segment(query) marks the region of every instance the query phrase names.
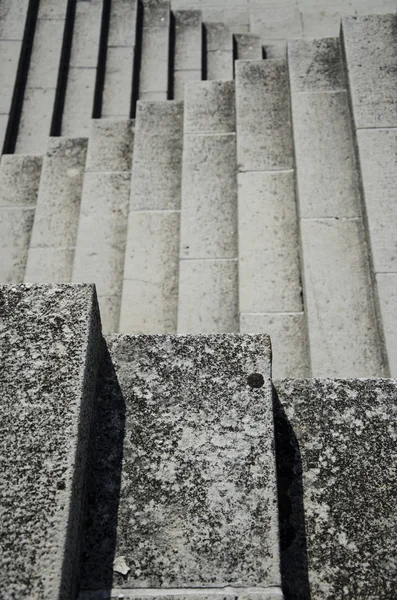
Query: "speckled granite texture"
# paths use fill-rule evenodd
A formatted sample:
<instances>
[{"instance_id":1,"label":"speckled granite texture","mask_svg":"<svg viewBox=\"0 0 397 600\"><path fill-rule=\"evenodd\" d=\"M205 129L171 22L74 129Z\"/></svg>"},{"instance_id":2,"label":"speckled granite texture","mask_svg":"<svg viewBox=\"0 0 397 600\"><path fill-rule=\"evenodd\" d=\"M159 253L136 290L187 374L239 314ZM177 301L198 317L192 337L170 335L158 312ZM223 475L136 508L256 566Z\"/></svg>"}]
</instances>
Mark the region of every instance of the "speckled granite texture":
<instances>
[{"instance_id":1,"label":"speckled granite texture","mask_svg":"<svg viewBox=\"0 0 397 600\"><path fill-rule=\"evenodd\" d=\"M94 285L16 285L0 287L0 596L1 600L60 600L74 597L79 554L79 542L86 458L100 347L100 326Z\"/></svg>"},{"instance_id":2,"label":"speckled granite texture","mask_svg":"<svg viewBox=\"0 0 397 600\"><path fill-rule=\"evenodd\" d=\"M388 379L320 380L275 380L275 424L278 484L280 509L281 563L285 600L395 600L397 587L397 561L396 556L397 524L397 381Z\"/></svg>"},{"instance_id":3,"label":"speckled granite texture","mask_svg":"<svg viewBox=\"0 0 397 600\"><path fill-rule=\"evenodd\" d=\"M104 590L115 588L170 588L236 586L276 586L280 584L273 422L270 380L270 341L267 335L139 336L115 335L106 337L109 353L101 370L103 379L96 424L95 456L92 471L81 589ZM113 560L122 556L130 570L125 576L113 572Z\"/></svg>"}]
</instances>

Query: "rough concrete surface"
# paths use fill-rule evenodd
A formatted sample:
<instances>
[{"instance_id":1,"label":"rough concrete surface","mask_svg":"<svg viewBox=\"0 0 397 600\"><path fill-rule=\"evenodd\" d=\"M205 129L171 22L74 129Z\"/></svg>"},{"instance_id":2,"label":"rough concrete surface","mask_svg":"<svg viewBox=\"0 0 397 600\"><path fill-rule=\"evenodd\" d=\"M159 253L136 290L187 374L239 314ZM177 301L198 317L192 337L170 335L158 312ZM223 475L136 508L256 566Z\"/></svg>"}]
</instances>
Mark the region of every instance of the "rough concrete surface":
<instances>
[{"instance_id":1,"label":"rough concrete surface","mask_svg":"<svg viewBox=\"0 0 397 600\"><path fill-rule=\"evenodd\" d=\"M346 90L346 83L342 59L340 42L338 38L322 38L324 39L304 40L290 40L288 43L288 58L291 92L326 91Z\"/></svg>"},{"instance_id":2,"label":"rough concrete surface","mask_svg":"<svg viewBox=\"0 0 397 600\"><path fill-rule=\"evenodd\" d=\"M203 81L198 83L189 83L185 88L184 130L185 134L196 133L230 133L236 131L235 98L235 86L234 81Z\"/></svg>"},{"instance_id":3,"label":"rough concrete surface","mask_svg":"<svg viewBox=\"0 0 397 600\"><path fill-rule=\"evenodd\" d=\"M87 154L86 171L131 171L134 140L134 120L124 119L95 119L91 121L91 128Z\"/></svg>"}]
</instances>

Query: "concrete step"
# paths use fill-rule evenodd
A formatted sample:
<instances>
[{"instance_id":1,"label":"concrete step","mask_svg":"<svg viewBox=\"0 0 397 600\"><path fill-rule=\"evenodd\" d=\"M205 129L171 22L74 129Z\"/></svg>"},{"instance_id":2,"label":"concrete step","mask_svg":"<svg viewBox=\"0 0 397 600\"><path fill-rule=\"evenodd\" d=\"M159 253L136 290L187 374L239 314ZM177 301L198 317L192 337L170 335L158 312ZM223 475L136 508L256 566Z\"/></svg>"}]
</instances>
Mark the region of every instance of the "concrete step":
<instances>
[{"instance_id":1,"label":"concrete step","mask_svg":"<svg viewBox=\"0 0 397 600\"><path fill-rule=\"evenodd\" d=\"M143 23L141 57L140 75L139 84L139 99L147 101L166 100L169 96L169 60L170 38L170 2L167 0L143 0Z\"/></svg>"},{"instance_id":2,"label":"concrete step","mask_svg":"<svg viewBox=\"0 0 397 600\"><path fill-rule=\"evenodd\" d=\"M200 81L202 77L203 44L202 33L203 28L201 11L195 10L183 10L173 12L175 23L175 38L174 61L173 86L173 98L176 100L183 100L185 83L189 81Z\"/></svg>"},{"instance_id":3,"label":"concrete step","mask_svg":"<svg viewBox=\"0 0 397 600\"><path fill-rule=\"evenodd\" d=\"M42 164L42 157L37 155L3 155L0 164L0 250L1 254L0 267L0 283L19 283L23 281L38 191Z\"/></svg>"},{"instance_id":4,"label":"concrete step","mask_svg":"<svg viewBox=\"0 0 397 600\"><path fill-rule=\"evenodd\" d=\"M233 36L231 30L224 23L205 22L206 46L206 79L211 80L229 80L233 79Z\"/></svg>"},{"instance_id":5,"label":"concrete step","mask_svg":"<svg viewBox=\"0 0 397 600\"><path fill-rule=\"evenodd\" d=\"M2 322L0 336L0 353L2 357L2 393L7 400L0 404L1 437L0 533L2 542L0 561L0 588L3 598L32 599L76 598L77 594L83 518L86 490L86 469L95 396L96 379L102 345L99 316L94 286L41 285L37 286L15 285L0 287L0 298ZM11 439L13 452L9 452Z\"/></svg>"},{"instance_id":6,"label":"concrete step","mask_svg":"<svg viewBox=\"0 0 397 600\"><path fill-rule=\"evenodd\" d=\"M72 282L94 282L97 287L103 330L107 332L118 331L126 238L134 128L134 122L130 120L103 120L92 120L92 127L88 145L86 169L84 179L72 277Z\"/></svg>"},{"instance_id":7,"label":"concrete step","mask_svg":"<svg viewBox=\"0 0 397 600\"><path fill-rule=\"evenodd\" d=\"M106 590L117 596L143 592L150 598L168 593L177 598L192 594L196 597L216 598L222 587L222 597L230 598L228 586L239 588L241 595L281 598L280 583L273 419L270 379L270 346L268 336L138 336L114 335L107 338L108 355L101 370L103 376L96 422L89 509L83 557L80 598L99 597ZM125 577L113 570L113 560L122 555L127 566Z\"/></svg>"},{"instance_id":8,"label":"concrete step","mask_svg":"<svg viewBox=\"0 0 397 600\"><path fill-rule=\"evenodd\" d=\"M137 108L134 153L132 172L130 204L119 331L125 333L174 333L176 329L177 299L178 289L179 236L183 131L183 103L175 101L163 102L138 102Z\"/></svg>"},{"instance_id":9,"label":"concrete step","mask_svg":"<svg viewBox=\"0 0 397 600\"><path fill-rule=\"evenodd\" d=\"M250 33L242 33L238 34L234 34L235 57L240 60L259 60L263 58L263 53L261 41L260 36Z\"/></svg>"},{"instance_id":10,"label":"concrete step","mask_svg":"<svg viewBox=\"0 0 397 600\"><path fill-rule=\"evenodd\" d=\"M235 110L234 101L235 93L233 81L188 83L185 90L185 121L182 178L182 197L179 298L178 315L178 333L230 332L238 331L237 306L237 200Z\"/></svg>"},{"instance_id":11,"label":"concrete step","mask_svg":"<svg viewBox=\"0 0 397 600\"><path fill-rule=\"evenodd\" d=\"M24 279L25 283L71 282L73 263L76 241L88 140L84 138L60 138L49 138L47 150L43 163L37 202Z\"/></svg>"}]
</instances>

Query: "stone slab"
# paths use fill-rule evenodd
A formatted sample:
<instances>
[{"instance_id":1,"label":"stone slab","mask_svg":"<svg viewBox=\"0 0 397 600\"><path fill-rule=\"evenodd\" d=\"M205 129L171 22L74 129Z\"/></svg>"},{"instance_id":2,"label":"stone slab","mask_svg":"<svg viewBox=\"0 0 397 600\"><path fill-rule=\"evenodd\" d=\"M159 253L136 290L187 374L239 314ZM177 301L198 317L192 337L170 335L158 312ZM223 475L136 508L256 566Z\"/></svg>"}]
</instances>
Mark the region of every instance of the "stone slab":
<instances>
[{"instance_id":1,"label":"stone slab","mask_svg":"<svg viewBox=\"0 0 397 600\"><path fill-rule=\"evenodd\" d=\"M336 219L301 219L301 234L303 251L305 306L307 311L312 371L313 377L384 377L384 367L381 357L379 335L376 322L373 292L369 268L364 226L361 219L340 220Z\"/></svg>"},{"instance_id":2,"label":"stone slab","mask_svg":"<svg viewBox=\"0 0 397 600\"><path fill-rule=\"evenodd\" d=\"M293 161L292 138L288 79L286 61L275 59L261 61L236 61L236 96L237 136L237 147L238 167L240 171L283 169L293 168Z\"/></svg>"},{"instance_id":3,"label":"stone slab","mask_svg":"<svg viewBox=\"0 0 397 600\"><path fill-rule=\"evenodd\" d=\"M236 131L235 98L235 86L234 81L203 81L199 83L191 83L186 86L185 91L185 105L184 128L185 134L194 133L230 133Z\"/></svg>"},{"instance_id":4,"label":"stone slab","mask_svg":"<svg viewBox=\"0 0 397 600\"><path fill-rule=\"evenodd\" d=\"M179 211L155 211L145 212L130 212L124 270L124 274L119 333L176 333L177 325L178 285L179 263L179 239L180 217Z\"/></svg>"},{"instance_id":5,"label":"stone slab","mask_svg":"<svg viewBox=\"0 0 397 600\"><path fill-rule=\"evenodd\" d=\"M251 333L266 333L270 336L272 347L272 355L273 359L272 374L272 378L301 378L310 376L310 366L306 319L304 313L280 313L254 314L240 313L240 332L244 334Z\"/></svg>"},{"instance_id":6,"label":"stone slab","mask_svg":"<svg viewBox=\"0 0 397 600\"><path fill-rule=\"evenodd\" d=\"M184 139L182 187L181 244L181 258L235 258L237 254L237 192L236 169L236 134L220 134L218 135L186 135Z\"/></svg>"},{"instance_id":7,"label":"stone slab","mask_svg":"<svg viewBox=\"0 0 397 600\"><path fill-rule=\"evenodd\" d=\"M206 40L206 46L207 52L220 51L224 51L233 52L233 42L231 30L224 23L220 22L205 22Z\"/></svg>"},{"instance_id":8,"label":"stone slab","mask_svg":"<svg viewBox=\"0 0 397 600\"><path fill-rule=\"evenodd\" d=\"M26 267L23 279L24 283L71 283L75 248L43 247L34 247L30 246L27 254Z\"/></svg>"},{"instance_id":9,"label":"stone slab","mask_svg":"<svg viewBox=\"0 0 397 600\"><path fill-rule=\"evenodd\" d=\"M279 312L298 312L302 310L299 252L298 221L296 209L294 175L293 171L285 172L262 172L240 173L238 177L238 237L239 259L239 303L241 312L256 313Z\"/></svg>"},{"instance_id":10,"label":"stone slab","mask_svg":"<svg viewBox=\"0 0 397 600\"><path fill-rule=\"evenodd\" d=\"M324 39L304 40L290 40L288 43L288 58L290 79L290 83L292 92L327 91L346 90L346 82L342 60L341 47L339 38L322 38Z\"/></svg>"},{"instance_id":11,"label":"stone slab","mask_svg":"<svg viewBox=\"0 0 397 600\"><path fill-rule=\"evenodd\" d=\"M394 554L397 511L395 501L396 453L397 381L388 379L338 380L290 380L274 381L277 392L275 417L277 472L283 475L280 484L280 509L281 561L285 596L304 598L310 585L311 596L319 600L334 598L367 598L383 600L393 597L396 588L397 570Z\"/></svg>"},{"instance_id":12,"label":"stone slab","mask_svg":"<svg viewBox=\"0 0 397 600\"><path fill-rule=\"evenodd\" d=\"M348 17L342 20L342 42L344 46L354 119L356 128L385 127L395 127L397 123L397 42L395 34L397 23L397 13L387 15L371 15L356 17Z\"/></svg>"},{"instance_id":13,"label":"stone slab","mask_svg":"<svg viewBox=\"0 0 397 600\"><path fill-rule=\"evenodd\" d=\"M299 196L299 210L301 217L360 217L362 212L359 185L359 176L356 165L353 137L347 92L292 93L292 111L298 192Z\"/></svg>"},{"instance_id":14,"label":"stone slab","mask_svg":"<svg viewBox=\"0 0 397 600\"><path fill-rule=\"evenodd\" d=\"M263 44L264 54L266 59L281 59L286 60L287 56L287 40L271 40L271 41Z\"/></svg>"},{"instance_id":15,"label":"stone slab","mask_svg":"<svg viewBox=\"0 0 397 600\"><path fill-rule=\"evenodd\" d=\"M102 107L101 116L106 118L110 117L129 118L130 114L131 98L133 82L134 48L128 47L109 47L107 51L105 80L102 99Z\"/></svg>"},{"instance_id":16,"label":"stone slab","mask_svg":"<svg viewBox=\"0 0 397 600\"><path fill-rule=\"evenodd\" d=\"M28 11L28 4L27 0L2 0L0 8L0 39L5 40L22 40Z\"/></svg>"},{"instance_id":17,"label":"stone slab","mask_svg":"<svg viewBox=\"0 0 397 600\"><path fill-rule=\"evenodd\" d=\"M23 280L30 237L33 223L34 213L34 207L2 207L0 211L0 283L21 283Z\"/></svg>"},{"instance_id":18,"label":"stone slab","mask_svg":"<svg viewBox=\"0 0 397 600\"><path fill-rule=\"evenodd\" d=\"M205 587L202 591L198 588L192 593L184 592L184 590L170 588L161 593L143 595L136 591L127 589L115 588L109 591L101 590L91 591L83 590L79 592L78 600L119 600L121 595L124 600L144 600L162 600L165 598L168 600L220 600L221 596L224 600L245 600L248 596L254 600L283 600L284 596L280 588L276 587L263 589L259 592L254 588L235 588L229 586L222 588L222 592L217 588L209 589Z\"/></svg>"},{"instance_id":19,"label":"stone slab","mask_svg":"<svg viewBox=\"0 0 397 600\"><path fill-rule=\"evenodd\" d=\"M387 355L389 366L389 373L391 377L396 377L397 373L397 347L396 343L397 337L397 317L395 309L397 300L397 273L378 273L376 276L377 292L384 335Z\"/></svg>"},{"instance_id":20,"label":"stone slab","mask_svg":"<svg viewBox=\"0 0 397 600\"><path fill-rule=\"evenodd\" d=\"M136 42L136 28L137 10L138 0L113 0L111 6L108 40L108 47L134 47Z\"/></svg>"},{"instance_id":21,"label":"stone slab","mask_svg":"<svg viewBox=\"0 0 397 600\"><path fill-rule=\"evenodd\" d=\"M88 137L90 129L90 122L92 117L96 76L96 68L76 68L70 67L68 74L68 79L62 123L62 135L66 137Z\"/></svg>"},{"instance_id":22,"label":"stone slab","mask_svg":"<svg viewBox=\"0 0 397 600\"><path fill-rule=\"evenodd\" d=\"M38 155L4 155L1 157L0 170L0 207L5 206L29 206L34 207L36 203L40 180L42 165L42 157Z\"/></svg>"},{"instance_id":23,"label":"stone slab","mask_svg":"<svg viewBox=\"0 0 397 600\"><path fill-rule=\"evenodd\" d=\"M233 53L230 51L217 50L215 51L207 52L207 80L233 80Z\"/></svg>"},{"instance_id":24,"label":"stone slab","mask_svg":"<svg viewBox=\"0 0 397 600\"><path fill-rule=\"evenodd\" d=\"M20 41L0 41L0 53L1 57L0 68L0 80L2 83L0 91L0 113L7 114L10 112L16 77L21 47L22 45Z\"/></svg>"},{"instance_id":25,"label":"stone slab","mask_svg":"<svg viewBox=\"0 0 397 600\"><path fill-rule=\"evenodd\" d=\"M131 187L131 199L130 206L131 210L180 210L182 156L183 138L183 103L175 101L165 101L163 102L138 102L137 109Z\"/></svg>"},{"instance_id":26,"label":"stone slab","mask_svg":"<svg viewBox=\"0 0 397 600\"><path fill-rule=\"evenodd\" d=\"M82 589L104 589L109 583L119 588L158 588L159 594L170 587L261 586L280 586L273 421L270 376L270 343L267 335L245 336L236 335L210 336L137 336L119 335L106 338L112 365L103 366L104 384L99 398L96 442L97 454L93 466L92 490L95 495L95 504L89 518L93 525L87 530L85 551L87 557L83 565ZM112 528L109 506L113 505L118 502L117 530L114 551L116 556L124 556L130 570L126 577L111 573L113 556L107 555ZM254 388L249 385L253 372L259 375L261 387Z\"/></svg>"},{"instance_id":27,"label":"stone slab","mask_svg":"<svg viewBox=\"0 0 397 600\"><path fill-rule=\"evenodd\" d=\"M202 80L202 70L185 70L178 71L174 70L173 87L173 100L183 101L185 96L185 87L188 82L197 82Z\"/></svg>"},{"instance_id":28,"label":"stone slab","mask_svg":"<svg viewBox=\"0 0 397 600\"><path fill-rule=\"evenodd\" d=\"M44 154L50 132L56 92L55 87L50 89L37 89L27 88L25 92L15 151L18 154Z\"/></svg>"},{"instance_id":29,"label":"stone slab","mask_svg":"<svg viewBox=\"0 0 397 600\"><path fill-rule=\"evenodd\" d=\"M152 91L140 92L139 97L141 101L150 102L155 102L164 101L168 99L168 90L165 90L161 91Z\"/></svg>"},{"instance_id":30,"label":"stone slab","mask_svg":"<svg viewBox=\"0 0 397 600\"><path fill-rule=\"evenodd\" d=\"M159 27L168 28L170 24L170 4L169 0L143 0L143 26L146 28L155 28Z\"/></svg>"},{"instance_id":31,"label":"stone slab","mask_svg":"<svg viewBox=\"0 0 397 600\"><path fill-rule=\"evenodd\" d=\"M259 60L263 58L263 54L261 42L260 38L258 35L246 33L247 34L241 33L243 34L235 34L234 37L235 43L237 47L237 58L241 60Z\"/></svg>"},{"instance_id":32,"label":"stone slab","mask_svg":"<svg viewBox=\"0 0 397 600\"><path fill-rule=\"evenodd\" d=\"M238 299L238 269L237 260L223 259L213 260L180 260L178 308L178 333L231 333L239 331Z\"/></svg>"},{"instance_id":33,"label":"stone slab","mask_svg":"<svg viewBox=\"0 0 397 600\"><path fill-rule=\"evenodd\" d=\"M188 10L184 11L174 11L175 25L175 37L174 66L175 70L194 70L201 71L202 67L202 22L201 11L197 10Z\"/></svg>"},{"instance_id":34,"label":"stone slab","mask_svg":"<svg viewBox=\"0 0 397 600\"><path fill-rule=\"evenodd\" d=\"M146 92L159 92L168 93L168 73L169 51L169 27L153 27L151 28L144 28L143 32L142 41L141 67L140 72L139 93Z\"/></svg>"},{"instance_id":35,"label":"stone slab","mask_svg":"<svg viewBox=\"0 0 397 600\"><path fill-rule=\"evenodd\" d=\"M29 67L27 86L31 88L56 88L57 84L65 23L65 19L38 19L35 31L33 47Z\"/></svg>"},{"instance_id":36,"label":"stone slab","mask_svg":"<svg viewBox=\"0 0 397 600\"><path fill-rule=\"evenodd\" d=\"M82 517L85 495L86 466L101 342L100 321L93 286L36 286L1 286L0 297L2 320L0 334L3 374L2 378L1 429L1 478L0 494L2 554L0 560L0 588L5 598L73 598L77 591Z\"/></svg>"},{"instance_id":37,"label":"stone slab","mask_svg":"<svg viewBox=\"0 0 397 600\"><path fill-rule=\"evenodd\" d=\"M95 119L91 121L91 128L88 147L86 169L87 172L109 171L131 171L134 140L134 120L124 119Z\"/></svg>"},{"instance_id":38,"label":"stone slab","mask_svg":"<svg viewBox=\"0 0 397 600\"><path fill-rule=\"evenodd\" d=\"M42 20L45 19L65 19L66 17L68 1L66 0L40 0L38 14L38 19Z\"/></svg>"},{"instance_id":39,"label":"stone slab","mask_svg":"<svg viewBox=\"0 0 397 600\"><path fill-rule=\"evenodd\" d=\"M70 67L80 68L83 67L97 68L102 12L102 2L99 0L91 0L89 1L81 1L77 2L73 31L73 36L70 60Z\"/></svg>"},{"instance_id":40,"label":"stone slab","mask_svg":"<svg viewBox=\"0 0 397 600\"><path fill-rule=\"evenodd\" d=\"M395 231L395 225L397 221L397 208L395 198L395 180L397 173L397 129L374 129L370 130L357 130L357 139L365 204L373 264L375 272L397 272L397 245Z\"/></svg>"},{"instance_id":41,"label":"stone slab","mask_svg":"<svg viewBox=\"0 0 397 600\"><path fill-rule=\"evenodd\" d=\"M302 37L302 28L300 12L297 6L278 6L274 5L271 9L264 7L258 10L251 10L249 14L250 31L260 36L262 40L283 39L289 39Z\"/></svg>"}]
</instances>

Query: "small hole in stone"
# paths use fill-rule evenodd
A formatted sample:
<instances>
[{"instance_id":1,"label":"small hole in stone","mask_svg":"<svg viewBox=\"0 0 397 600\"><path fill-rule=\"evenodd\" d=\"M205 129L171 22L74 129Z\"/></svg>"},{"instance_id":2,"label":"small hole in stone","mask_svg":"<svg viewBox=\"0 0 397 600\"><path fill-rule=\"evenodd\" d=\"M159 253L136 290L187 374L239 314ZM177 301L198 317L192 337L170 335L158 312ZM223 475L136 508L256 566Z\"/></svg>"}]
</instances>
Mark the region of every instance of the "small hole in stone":
<instances>
[{"instance_id":1,"label":"small hole in stone","mask_svg":"<svg viewBox=\"0 0 397 600\"><path fill-rule=\"evenodd\" d=\"M253 373L248 376L247 381L248 385L253 388L261 388L264 384L264 378L262 374L258 373Z\"/></svg>"}]
</instances>

